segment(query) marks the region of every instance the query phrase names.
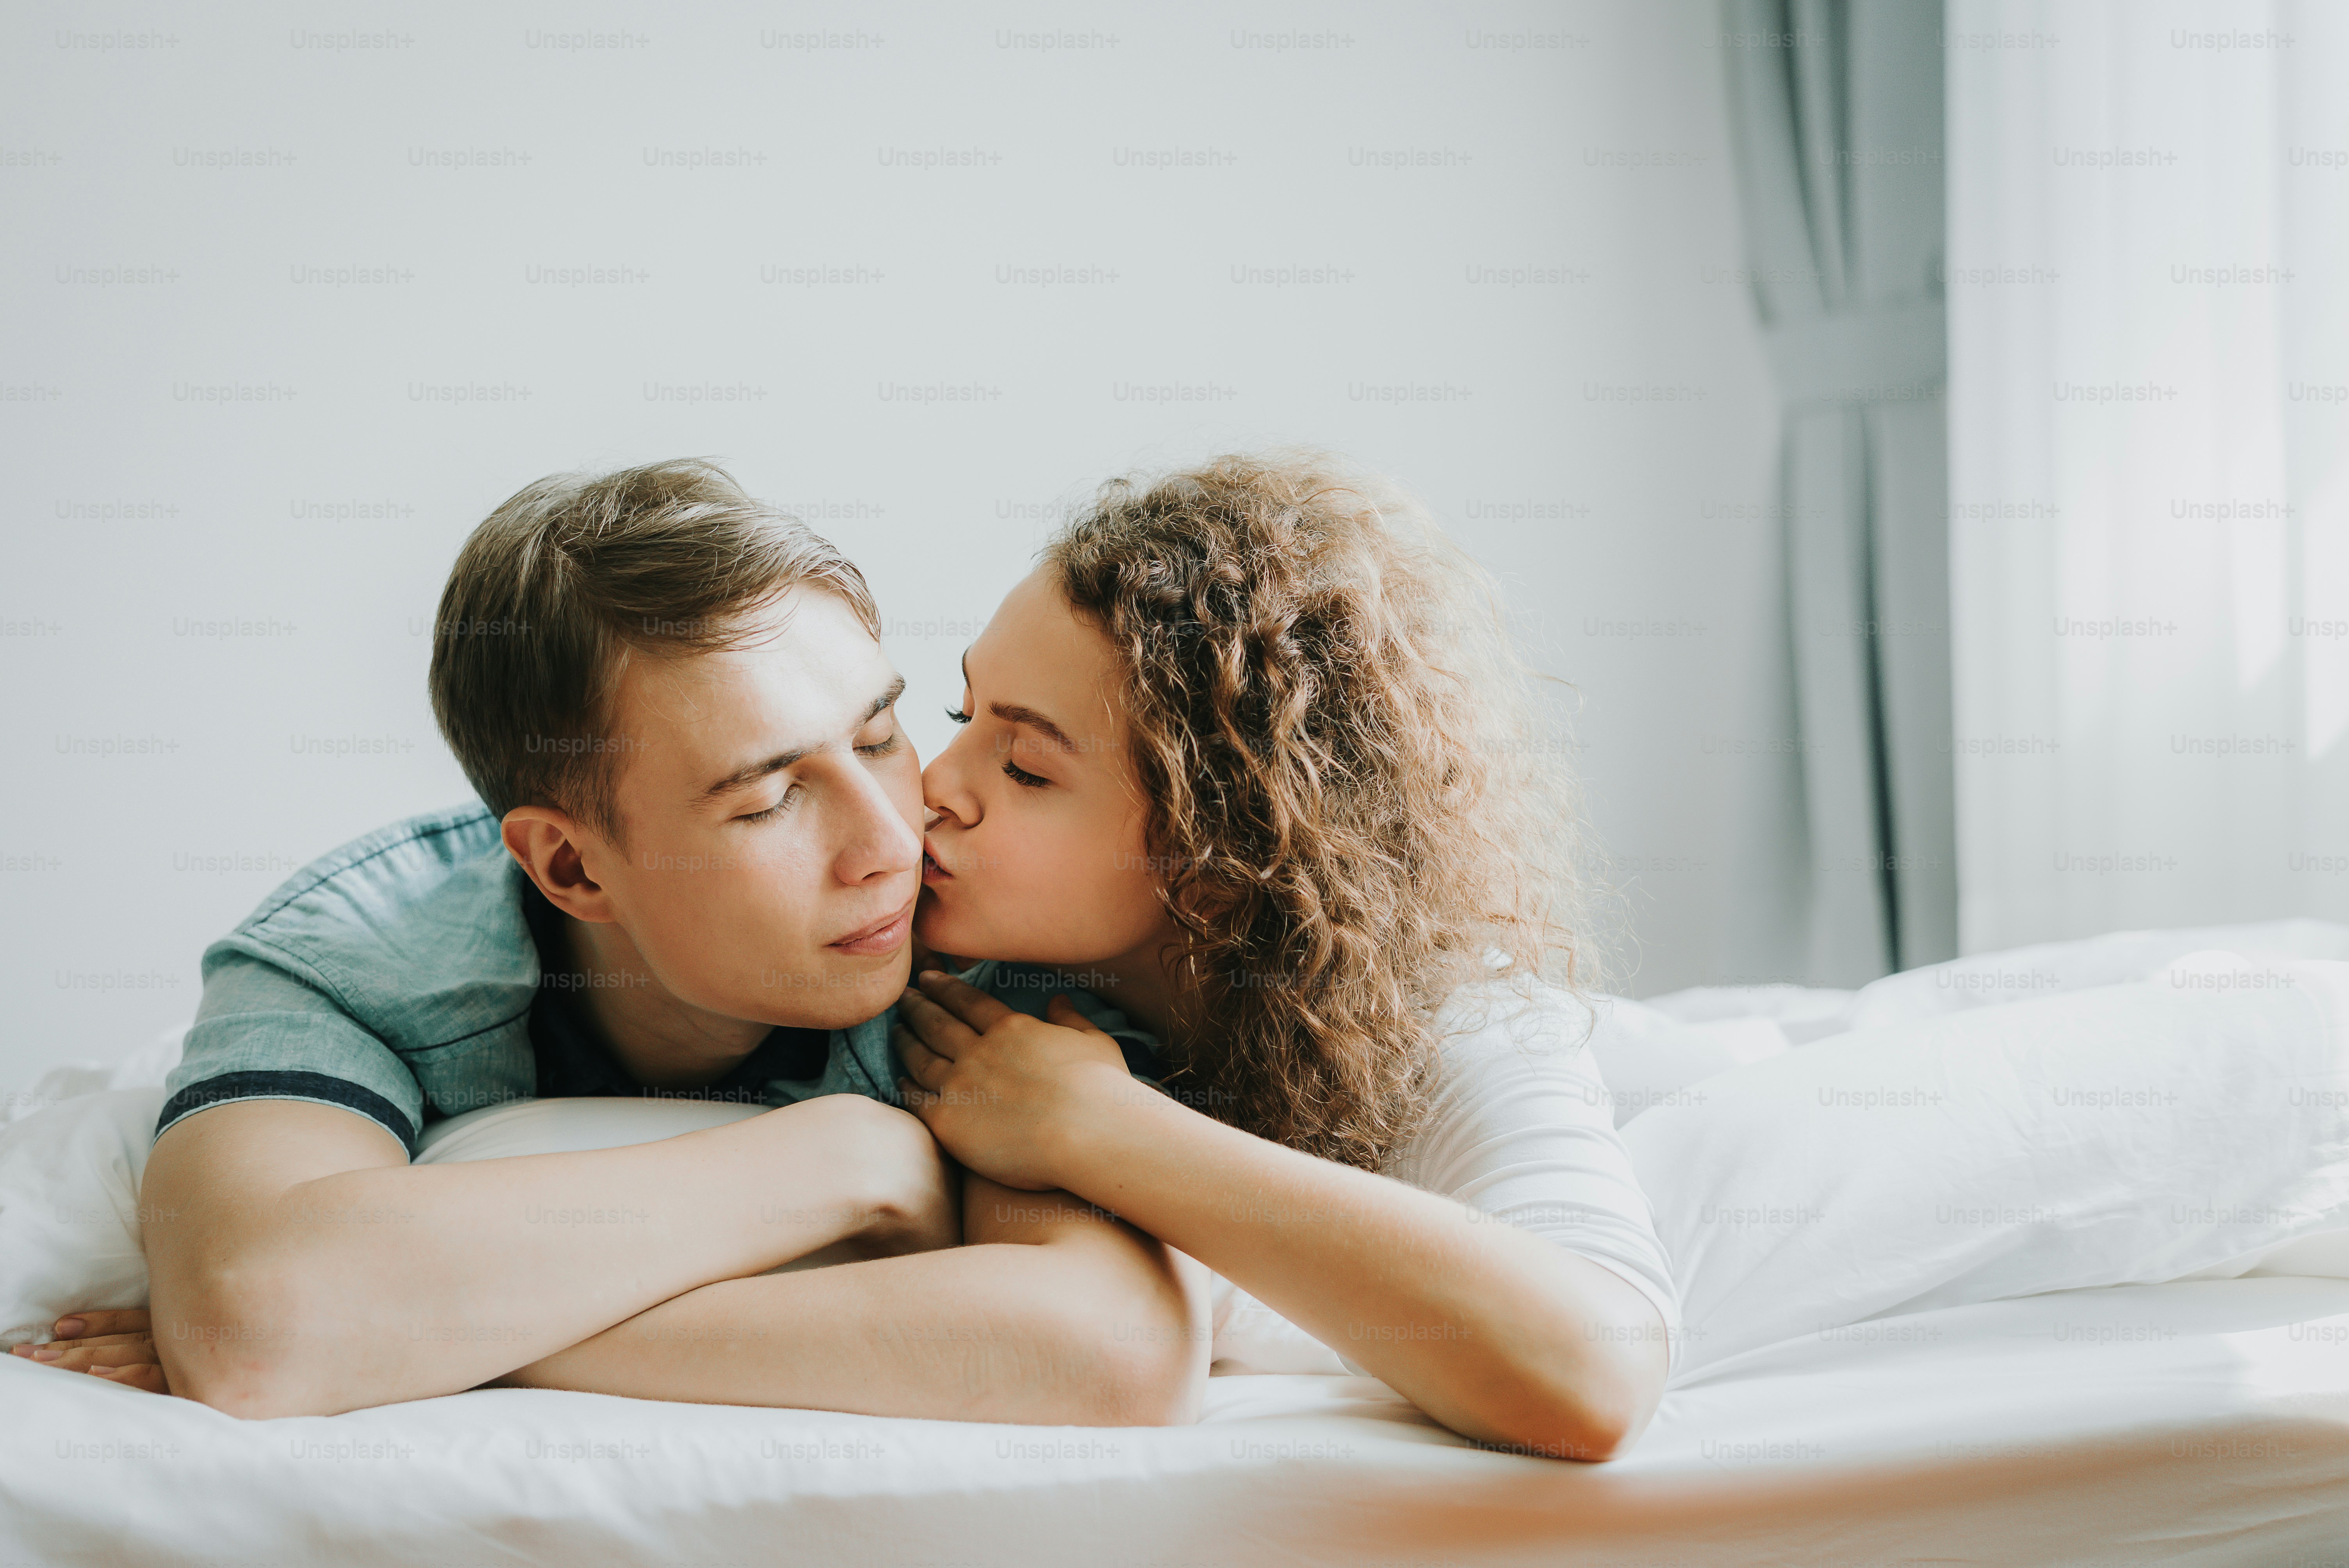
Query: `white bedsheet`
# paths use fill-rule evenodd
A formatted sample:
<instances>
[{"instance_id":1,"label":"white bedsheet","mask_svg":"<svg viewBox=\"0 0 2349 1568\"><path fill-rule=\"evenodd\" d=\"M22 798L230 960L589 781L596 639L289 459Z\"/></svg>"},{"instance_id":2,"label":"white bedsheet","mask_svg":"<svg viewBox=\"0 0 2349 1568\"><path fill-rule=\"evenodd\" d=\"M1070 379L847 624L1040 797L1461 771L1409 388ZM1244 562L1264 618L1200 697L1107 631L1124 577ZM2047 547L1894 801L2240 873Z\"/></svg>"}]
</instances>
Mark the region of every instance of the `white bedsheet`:
<instances>
[{"instance_id":1,"label":"white bedsheet","mask_svg":"<svg viewBox=\"0 0 2349 1568\"><path fill-rule=\"evenodd\" d=\"M1214 1379L1206 1419L1189 1429L1010 1429L645 1401L543 1390L488 1390L330 1418L250 1422L11 1359L0 1360L0 1560L47 1563L682 1564L1418 1564L1824 1565L1948 1560L1976 1563L2333 1563L2349 1553L2349 1281L2261 1277L2065 1293L1911 1315L1753 1350L1679 1382L1635 1453L1598 1468L1479 1451L1432 1425L1378 1382L1345 1377L1240 1377Z\"/></svg>"},{"instance_id":2,"label":"white bedsheet","mask_svg":"<svg viewBox=\"0 0 2349 1568\"><path fill-rule=\"evenodd\" d=\"M550 1391L488 1390L336 1417L254 1423L0 1357L0 1568L16 1563L653 1563L1092 1564L1614 1564L2244 1563L2349 1568L2349 1278L2256 1276L2115 1285L1910 1312L1692 1361L1671 1383L1656 1423L1626 1459L1596 1468L1474 1450L1371 1379L1327 1376L1217 1377L1200 1425L1169 1431L1002 1428L635 1400ZM1964 963L2057 994L2127 977L2108 971L2170 958L2178 934L2126 934L1999 969L1995 954ZM1851 998L1770 995L1741 1020L1727 992L1659 999L1659 1019L1734 1029L1768 1019L1795 1047L1850 1023ZM177 1046L171 1038L114 1068L61 1067L29 1103L153 1082ZM1883 1006L1936 1018L1993 985L1879 982ZM1781 1052L1723 1034L1654 1066L1667 1076ZM82 1212L44 1180L26 1192L52 1218ZM1639 1108L1678 1104L1678 1078ZM2337 927L2310 938L2349 949Z\"/></svg>"}]
</instances>

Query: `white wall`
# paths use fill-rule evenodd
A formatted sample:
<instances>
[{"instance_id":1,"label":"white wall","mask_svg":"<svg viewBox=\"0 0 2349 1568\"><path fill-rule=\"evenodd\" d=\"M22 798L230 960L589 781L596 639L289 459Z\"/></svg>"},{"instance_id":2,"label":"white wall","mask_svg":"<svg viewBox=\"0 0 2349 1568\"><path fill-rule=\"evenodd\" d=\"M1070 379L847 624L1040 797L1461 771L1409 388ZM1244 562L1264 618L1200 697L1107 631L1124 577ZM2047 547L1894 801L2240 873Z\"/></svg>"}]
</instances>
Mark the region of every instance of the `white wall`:
<instances>
[{"instance_id":1,"label":"white wall","mask_svg":"<svg viewBox=\"0 0 2349 1568\"><path fill-rule=\"evenodd\" d=\"M957 651L1048 529L1050 504L1124 468L1270 440L1331 444L1405 477L1498 569L1549 667L1578 685L1591 813L1630 881L1638 990L1783 973L1784 750L1768 385L1742 289L1711 4L1626 3L1582 5L605 8L424 5L318 17L310 7L19 6L5 31L12 89L0 103L0 201L6 206L0 770L0 1084L70 1053L115 1057L195 1006L199 952L299 865L352 835L466 793L429 717L426 624L456 545L490 507L543 471L687 453L717 455L757 492L802 506L867 568L891 624L916 740L939 745ZM899 388L953 388L970 401L910 401Z\"/></svg>"}]
</instances>

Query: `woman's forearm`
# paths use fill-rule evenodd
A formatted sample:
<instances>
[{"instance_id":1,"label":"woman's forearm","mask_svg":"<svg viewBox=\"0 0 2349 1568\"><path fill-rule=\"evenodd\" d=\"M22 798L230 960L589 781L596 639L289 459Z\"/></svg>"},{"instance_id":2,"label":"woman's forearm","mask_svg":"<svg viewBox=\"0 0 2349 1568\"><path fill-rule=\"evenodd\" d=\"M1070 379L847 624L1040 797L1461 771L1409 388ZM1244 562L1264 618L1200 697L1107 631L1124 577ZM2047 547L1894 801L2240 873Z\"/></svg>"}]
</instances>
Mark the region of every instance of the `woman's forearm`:
<instances>
[{"instance_id":1,"label":"woman's forearm","mask_svg":"<svg viewBox=\"0 0 2349 1568\"><path fill-rule=\"evenodd\" d=\"M1407 1184L1288 1150L1154 1096L1130 1096L1065 1126L1052 1160L1062 1185L1194 1257L1379 1377L1444 1424L1472 1438L1557 1457L1603 1460L1629 1442L1647 1422L1661 1394L1665 1356L1661 1323L1647 1298L1609 1269L1550 1243Z\"/></svg>"},{"instance_id":2,"label":"woman's forearm","mask_svg":"<svg viewBox=\"0 0 2349 1568\"><path fill-rule=\"evenodd\" d=\"M1063 1189L1110 1211L1224 1275L1323 1342L1342 1350L1447 1426L1472 1438L1557 1457L1606 1459L1638 1434L1660 1400L1668 1351L1657 1313L1639 1289L1600 1264L1495 1219L1398 1181L1304 1155L1220 1123L1135 1085L1114 1042L1060 996L1039 1021L948 975L926 973L903 1001L897 1047L909 1074L908 1104L967 1167L1000 1178Z\"/></svg>"}]
</instances>

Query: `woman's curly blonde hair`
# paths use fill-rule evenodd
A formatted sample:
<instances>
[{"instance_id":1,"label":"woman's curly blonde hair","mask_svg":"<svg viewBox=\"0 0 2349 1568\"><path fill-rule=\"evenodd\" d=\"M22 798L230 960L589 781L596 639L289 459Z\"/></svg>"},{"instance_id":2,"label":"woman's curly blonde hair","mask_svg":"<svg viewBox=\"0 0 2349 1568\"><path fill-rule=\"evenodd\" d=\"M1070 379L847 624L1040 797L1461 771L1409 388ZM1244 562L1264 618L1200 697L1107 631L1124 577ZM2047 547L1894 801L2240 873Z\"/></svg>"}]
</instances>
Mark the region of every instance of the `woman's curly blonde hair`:
<instances>
[{"instance_id":1,"label":"woman's curly blonde hair","mask_svg":"<svg viewBox=\"0 0 2349 1568\"><path fill-rule=\"evenodd\" d=\"M1150 481L1111 480L1045 549L1069 603L1113 644L1129 750L1177 941L1174 971L1184 995L1171 1088L1227 1122L1295 1149L1367 1170L1382 1166L1423 1115L1435 1066L1433 1015L1460 986L1495 976L1581 982L1574 801L1565 744L1506 632L1495 585L1403 491L1323 453L1228 456Z\"/></svg>"}]
</instances>

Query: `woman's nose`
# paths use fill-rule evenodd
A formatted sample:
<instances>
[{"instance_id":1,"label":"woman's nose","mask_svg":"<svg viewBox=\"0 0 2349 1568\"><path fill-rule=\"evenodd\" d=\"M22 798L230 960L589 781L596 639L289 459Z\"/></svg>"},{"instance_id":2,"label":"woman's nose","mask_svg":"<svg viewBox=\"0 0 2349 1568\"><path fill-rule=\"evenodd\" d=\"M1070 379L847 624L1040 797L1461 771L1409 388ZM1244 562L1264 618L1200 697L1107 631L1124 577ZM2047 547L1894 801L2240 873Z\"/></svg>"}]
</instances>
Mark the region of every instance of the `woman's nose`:
<instances>
[{"instance_id":1,"label":"woman's nose","mask_svg":"<svg viewBox=\"0 0 2349 1568\"><path fill-rule=\"evenodd\" d=\"M961 782L961 771L957 759L958 742L939 753L922 774L925 807L929 815L924 830L944 822L965 828L975 825L979 816L976 798Z\"/></svg>"}]
</instances>

